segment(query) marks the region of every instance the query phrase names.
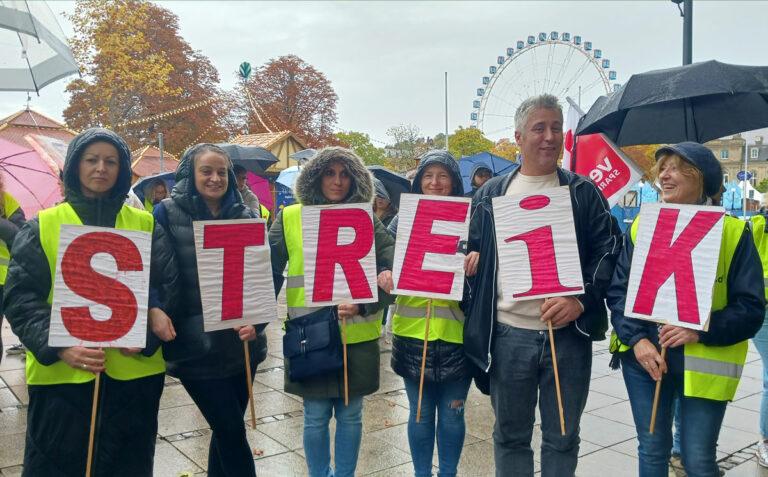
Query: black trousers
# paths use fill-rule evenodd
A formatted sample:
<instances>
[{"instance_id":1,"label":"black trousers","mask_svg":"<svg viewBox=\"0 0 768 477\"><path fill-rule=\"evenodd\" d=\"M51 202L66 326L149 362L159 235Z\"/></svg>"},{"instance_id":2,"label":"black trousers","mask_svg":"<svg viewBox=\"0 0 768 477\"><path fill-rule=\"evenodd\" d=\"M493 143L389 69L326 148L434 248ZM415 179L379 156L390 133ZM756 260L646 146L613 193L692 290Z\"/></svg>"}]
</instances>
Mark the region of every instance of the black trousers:
<instances>
[{"instance_id":1,"label":"black trousers","mask_svg":"<svg viewBox=\"0 0 768 477\"><path fill-rule=\"evenodd\" d=\"M248 397L246 376L244 371L234 376L217 379L182 379L181 382L206 419L212 430L212 434L209 448L208 477L243 477L256 475L253 454L246 437L244 414L248 405ZM253 375L257 366L253 365L251 369Z\"/></svg>"},{"instance_id":2,"label":"black trousers","mask_svg":"<svg viewBox=\"0 0 768 477\"><path fill-rule=\"evenodd\" d=\"M152 476L157 427L157 417L164 381L164 373L128 381L115 380L103 373L100 380L99 400L92 472L93 476ZM39 385L29 385L29 402L23 476L34 477L42 476L81 477L85 474L94 382L81 384Z\"/></svg>"}]
</instances>

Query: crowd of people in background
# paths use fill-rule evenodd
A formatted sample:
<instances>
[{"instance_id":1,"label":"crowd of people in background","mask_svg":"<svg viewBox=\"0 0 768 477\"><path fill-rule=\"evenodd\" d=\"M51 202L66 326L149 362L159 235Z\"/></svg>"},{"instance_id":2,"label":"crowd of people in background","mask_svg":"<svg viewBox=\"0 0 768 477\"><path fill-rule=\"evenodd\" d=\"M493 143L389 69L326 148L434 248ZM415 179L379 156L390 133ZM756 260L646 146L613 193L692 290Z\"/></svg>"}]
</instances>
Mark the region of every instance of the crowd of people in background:
<instances>
[{"instance_id":1,"label":"crowd of people in background","mask_svg":"<svg viewBox=\"0 0 768 477\"><path fill-rule=\"evenodd\" d=\"M125 203L131 186L130 153L126 142L111 130L85 130L70 143L62 176L65 200L28 221L14 199L4 191L0 205L0 278L3 312L24 347L29 400L23 476L84 474L94 375L102 372L99 439L93 475L140 476L152 475L158 410L165 374L178 378L212 428L207 467L209 476L248 476L257 473L243 418L248 399L242 341L249 341L251 375L268 355L264 324L205 333L192 222L252 218L274 220L268 232L275 297L285 288L288 323L327 313L346 322L348 402L340 369L299 380L286 356L284 391L303 398L303 446L310 477L353 477L362 440L364 397L379 390L381 324L387 319L392 331L391 368L403 380L410 412L406 431L416 477L432 476L434 447L438 447L438 476L456 476L465 436L464 405L472 383L489 396L496 419L492 435L497 476L532 476L534 472L532 441L537 406L541 422L541 474L545 477L575 476L578 462L580 420L588 398L594 343L605 347L610 313L612 365L621 368L638 434L639 476L667 477L673 449L690 477L718 477L716 447L727 404L734 397L751 337L764 360L768 354L768 333L765 326L765 217L758 216L749 223L726 217L709 329L701 331L627 318L624 309L638 220L622 235L604 197L590 180L557 166L563 143L563 112L555 96L543 95L524 100L514 115L515 138L523 160L501 177L482 165L471 171L471 219L464 267L466 281L461 302L392 295L394 246L398 235L398 213L384 184L374 179L356 154L340 147L321 148L302 168L294 185L297 202L272 217L247 185L245 168L233 165L226 152L213 144L199 144L184 152L171 192L162 180L151 181L140 210ZM64 224L90 225L151 232L152 239L147 348L141 349L52 348L48 342L59 227ZM501 267L495 243L493 198L540 191L554 187L569 188L584 289L581 295L521 301L505 296L500 285ZM304 291L302 206L372 203L379 302L332 307L307 307ZM718 161L706 147L690 142L659 148L654 175L666 204L717 205L724 177ZM459 197L465 195L456 158L442 149L422 155L409 191L414 194ZM759 462L768 467L768 401L764 395L761 408ZM664 378L655 433L648 432L654 386ZM560 428L553 359L559 363L566 431ZM551 324L558 346L554 357L547 330ZM331 453L330 420L335 419L335 449ZM419 399L419 378L424 373L423 396ZM424 367L421 356L425 339L428 343ZM673 439L673 422L680 436Z\"/></svg>"}]
</instances>

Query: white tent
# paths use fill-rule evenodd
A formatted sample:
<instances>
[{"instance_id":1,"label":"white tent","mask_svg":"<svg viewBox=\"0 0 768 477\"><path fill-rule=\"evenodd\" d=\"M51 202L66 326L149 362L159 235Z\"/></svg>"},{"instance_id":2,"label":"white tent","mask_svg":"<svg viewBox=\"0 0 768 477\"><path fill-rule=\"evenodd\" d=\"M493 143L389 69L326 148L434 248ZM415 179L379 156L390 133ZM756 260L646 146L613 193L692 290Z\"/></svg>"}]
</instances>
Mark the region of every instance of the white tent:
<instances>
[{"instance_id":1,"label":"white tent","mask_svg":"<svg viewBox=\"0 0 768 477\"><path fill-rule=\"evenodd\" d=\"M761 205L764 205L765 203L764 195L752 186L752 182L746 181L747 190L746 197L753 200L758 200ZM744 181L740 181L738 184L739 189L743 191L744 189Z\"/></svg>"}]
</instances>

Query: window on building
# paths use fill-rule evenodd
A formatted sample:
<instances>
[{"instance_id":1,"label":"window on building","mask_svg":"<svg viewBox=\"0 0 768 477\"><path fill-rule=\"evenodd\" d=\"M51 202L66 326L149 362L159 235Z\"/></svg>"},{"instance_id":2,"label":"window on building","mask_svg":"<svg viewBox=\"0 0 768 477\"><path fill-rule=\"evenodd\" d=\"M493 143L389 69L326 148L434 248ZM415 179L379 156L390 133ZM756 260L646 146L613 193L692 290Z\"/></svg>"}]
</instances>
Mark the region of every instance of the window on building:
<instances>
[{"instance_id":1,"label":"window on building","mask_svg":"<svg viewBox=\"0 0 768 477\"><path fill-rule=\"evenodd\" d=\"M757 159L759 150L758 148L751 148L750 151L750 159Z\"/></svg>"},{"instance_id":2,"label":"window on building","mask_svg":"<svg viewBox=\"0 0 768 477\"><path fill-rule=\"evenodd\" d=\"M725 184L729 182L729 175L728 173L724 173L723 176L723 183Z\"/></svg>"},{"instance_id":3,"label":"window on building","mask_svg":"<svg viewBox=\"0 0 768 477\"><path fill-rule=\"evenodd\" d=\"M751 177L750 181L753 186L755 186L757 183L757 174L755 170L752 170L750 171Z\"/></svg>"},{"instance_id":4,"label":"window on building","mask_svg":"<svg viewBox=\"0 0 768 477\"><path fill-rule=\"evenodd\" d=\"M729 157L729 151L726 149L722 149L720 152L721 159L728 159Z\"/></svg>"}]
</instances>

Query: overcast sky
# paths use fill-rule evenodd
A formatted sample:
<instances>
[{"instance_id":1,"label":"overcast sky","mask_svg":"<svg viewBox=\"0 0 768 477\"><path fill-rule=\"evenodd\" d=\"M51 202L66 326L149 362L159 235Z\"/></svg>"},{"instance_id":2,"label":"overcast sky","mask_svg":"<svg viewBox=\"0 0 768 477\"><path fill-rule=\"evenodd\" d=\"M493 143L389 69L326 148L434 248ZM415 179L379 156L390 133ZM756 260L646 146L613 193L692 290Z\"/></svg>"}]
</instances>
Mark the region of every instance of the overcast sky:
<instances>
[{"instance_id":1,"label":"overcast sky","mask_svg":"<svg viewBox=\"0 0 768 477\"><path fill-rule=\"evenodd\" d=\"M539 32L555 31L577 33L600 49L618 74L618 82L624 83L631 74L682 64L682 19L675 4L665 0L650 1L550 2L285 2L158 2L179 16L181 35L194 47L210 58L218 70L224 87L232 87L236 68L244 60L255 66L282 55L296 54L327 75L338 95L338 129L368 132L374 140L387 142L386 129L393 125L412 122L430 137L444 129L443 72L449 72L449 127L468 126L475 92L488 69L509 45ZM695 1L694 9L693 61L713 59L736 64L768 65L768 42L765 38L768 1ZM67 79L48 85L32 102L32 107L59 120L67 102L64 92ZM24 106L25 93L4 93L0 93L0 117ZM71 25L59 13L73 11L75 2L48 2L68 36L72 33Z\"/></svg>"}]
</instances>

